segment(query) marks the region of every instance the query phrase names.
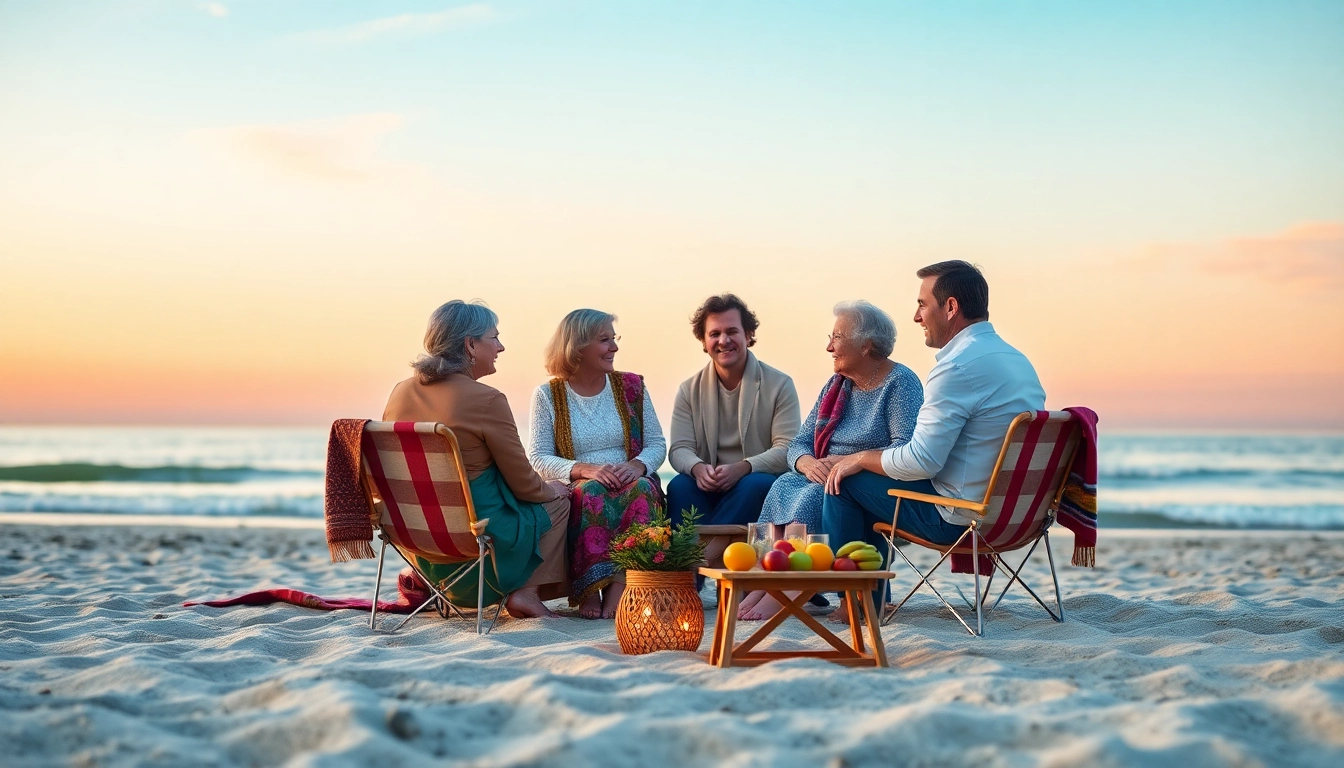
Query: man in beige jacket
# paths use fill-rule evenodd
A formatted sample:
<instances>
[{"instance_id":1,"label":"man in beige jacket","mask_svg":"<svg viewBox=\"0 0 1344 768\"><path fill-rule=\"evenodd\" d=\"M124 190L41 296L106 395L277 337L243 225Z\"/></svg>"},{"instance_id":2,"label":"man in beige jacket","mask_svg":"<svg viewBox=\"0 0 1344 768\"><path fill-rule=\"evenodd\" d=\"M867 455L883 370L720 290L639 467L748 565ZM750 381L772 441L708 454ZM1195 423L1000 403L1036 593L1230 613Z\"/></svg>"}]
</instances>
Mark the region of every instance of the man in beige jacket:
<instances>
[{"instance_id":1,"label":"man in beige jacket","mask_svg":"<svg viewBox=\"0 0 1344 768\"><path fill-rule=\"evenodd\" d=\"M791 377L757 360L747 348L754 345L758 321L742 300L731 293L708 298L692 316L692 331L712 360L704 369L680 384L671 422L670 462L679 474L669 483L667 495L670 516L675 523L693 506L700 515L700 524L739 524L757 521L763 502L775 478L786 470L786 449L800 427L799 401Z\"/></svg>"}]
</instances>

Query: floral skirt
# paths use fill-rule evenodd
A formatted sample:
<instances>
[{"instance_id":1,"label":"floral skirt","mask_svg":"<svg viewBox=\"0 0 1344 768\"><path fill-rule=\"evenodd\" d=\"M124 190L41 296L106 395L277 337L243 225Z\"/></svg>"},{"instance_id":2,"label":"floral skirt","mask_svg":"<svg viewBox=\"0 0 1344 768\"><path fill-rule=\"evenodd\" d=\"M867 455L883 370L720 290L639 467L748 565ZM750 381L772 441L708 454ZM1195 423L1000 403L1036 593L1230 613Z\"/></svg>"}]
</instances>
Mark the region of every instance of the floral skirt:
<instances>
[{"instance_id":1,"label":"floral skirt","mask_svg":"<svg viewBox=\"0 0 1344 768\"><path fill-rule=\"evenodd\" d=\"M627 529L631 524L648 522L654 513L663 508L663 493L656 479L644 476L624 487L613 490L594 480L579 481L571 485L571 510L569 519L568 540L570 553L571 605L578 606L588 596L612 583L617 570L609 558L609 546L613 537Z\"/></svg>"}]
</instances>

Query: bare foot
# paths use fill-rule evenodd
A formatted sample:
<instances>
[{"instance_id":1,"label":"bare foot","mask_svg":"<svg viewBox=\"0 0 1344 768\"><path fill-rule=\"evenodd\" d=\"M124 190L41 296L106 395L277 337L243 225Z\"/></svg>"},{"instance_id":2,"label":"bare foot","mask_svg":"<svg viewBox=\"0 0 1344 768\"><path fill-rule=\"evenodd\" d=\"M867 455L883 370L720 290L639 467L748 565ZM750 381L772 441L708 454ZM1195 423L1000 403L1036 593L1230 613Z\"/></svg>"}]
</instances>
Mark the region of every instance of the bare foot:
<instances>
[{"instance_id":1,"label":"bare foot","mask_svg":"<svg viewBox=\"0 0 1344 768\"><path fill-rule=\"evenodd\" d=\"M602 614L602 601L600 592L595 591L584 599L579 608L579 613L581 617L588 619L598 619Z\"/></svg>"},{"instance_id":2,"label":"bare foot","mask_svg":"<svg viewBox=\"0 0 1344 768\"><path fill-rule=\"evenodd\" d=\"M744 597L739 605L738 616L739 620L744 619L746 614L766 595L765 590L756 590L750 592Z\"/></svg>"},{"instance_id":3,"label":"bare foot","mask_svg":"<svg viewBox=\"0 0 1344 768\"><path fill-rule=\"evenodd\" d=\"M554 618L559 616L547 608L540 599L535 589L523 589L513 593L505 603L505 607L512 618Z\"/></svg>"},{"instance_id":4,"label":"bare foot","mask_svg":"<svg viewBox=\"0 0 1344 768\"><path fill-rule=\"evenodd\" d=\"M753 621L765 620L772 617L782 609L782 605L770 595L764 595L751 609L741 613L740 620Z\"/></svg>"},{"instance_id":5,"label":"bare foot","mask_svg":"<svg viewBox=\"0 0 1344 768\"><path fill-rule=\"evenodd\" d=\"M601 613L601 617L605 619L612 619L616 615L620 600L626 586L621 583L613 583L603 591L603 595Z\"/></svg>"}]
</instances>

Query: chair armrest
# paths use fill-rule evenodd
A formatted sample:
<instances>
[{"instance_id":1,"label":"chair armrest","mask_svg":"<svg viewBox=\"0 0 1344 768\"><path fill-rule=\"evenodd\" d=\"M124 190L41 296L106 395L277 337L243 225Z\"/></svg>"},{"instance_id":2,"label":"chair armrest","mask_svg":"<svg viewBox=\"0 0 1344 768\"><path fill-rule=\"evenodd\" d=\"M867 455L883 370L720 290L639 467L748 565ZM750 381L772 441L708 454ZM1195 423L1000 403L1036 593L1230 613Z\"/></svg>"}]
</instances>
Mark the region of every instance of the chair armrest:
<instances>
[{"instance_id":1,"label":"chair armrest","mask_svg":"<svg viewBox=\"0 0 1344 768\"><path fill-rule=\"evenodd\" d=\"M489 522L488 518L484 519L480 519L470 526L474 535L479 536L484 533Z\"/></svg>"},{"instance_id":2,"label":"chair armrest","mask_svg":"<svg viewBox=\"0 0 1344 768\"><path fill-rule=\"evenodd\" d=\"M986 513L986 505L982 503L915 492L902 489L892 489L888 491L888 495L896 497L925 502L937 505L948 506L970 510L982 515Z\"/></svg>"}]
</instances>

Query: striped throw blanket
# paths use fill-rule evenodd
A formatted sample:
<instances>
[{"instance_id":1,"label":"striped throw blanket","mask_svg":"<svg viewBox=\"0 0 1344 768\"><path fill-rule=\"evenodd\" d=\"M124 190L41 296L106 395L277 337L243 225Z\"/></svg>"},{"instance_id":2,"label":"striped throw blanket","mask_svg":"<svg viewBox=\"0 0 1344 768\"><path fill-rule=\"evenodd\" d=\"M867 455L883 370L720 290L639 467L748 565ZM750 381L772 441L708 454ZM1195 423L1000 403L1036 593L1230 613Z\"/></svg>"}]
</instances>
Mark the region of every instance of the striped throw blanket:
<instances>
[{"instance_id":1,"label":"striped throw blanket","mask_svg":"<svg viewBox=\"0 0 1344 768\"><path fill-rule=\"evenodd\" d=\"M1082 433L1077 453L1068 478L1058 512L1058 523L1075 534L1075 546L1071 564L1076 566L1095 567L1095 552L1098 526L1097 507L1097 486L1098 464L1097 427L1098 415L1090 409L1083 407L1064 408L1078 419Z\"/></svg>"}]
</instances>

